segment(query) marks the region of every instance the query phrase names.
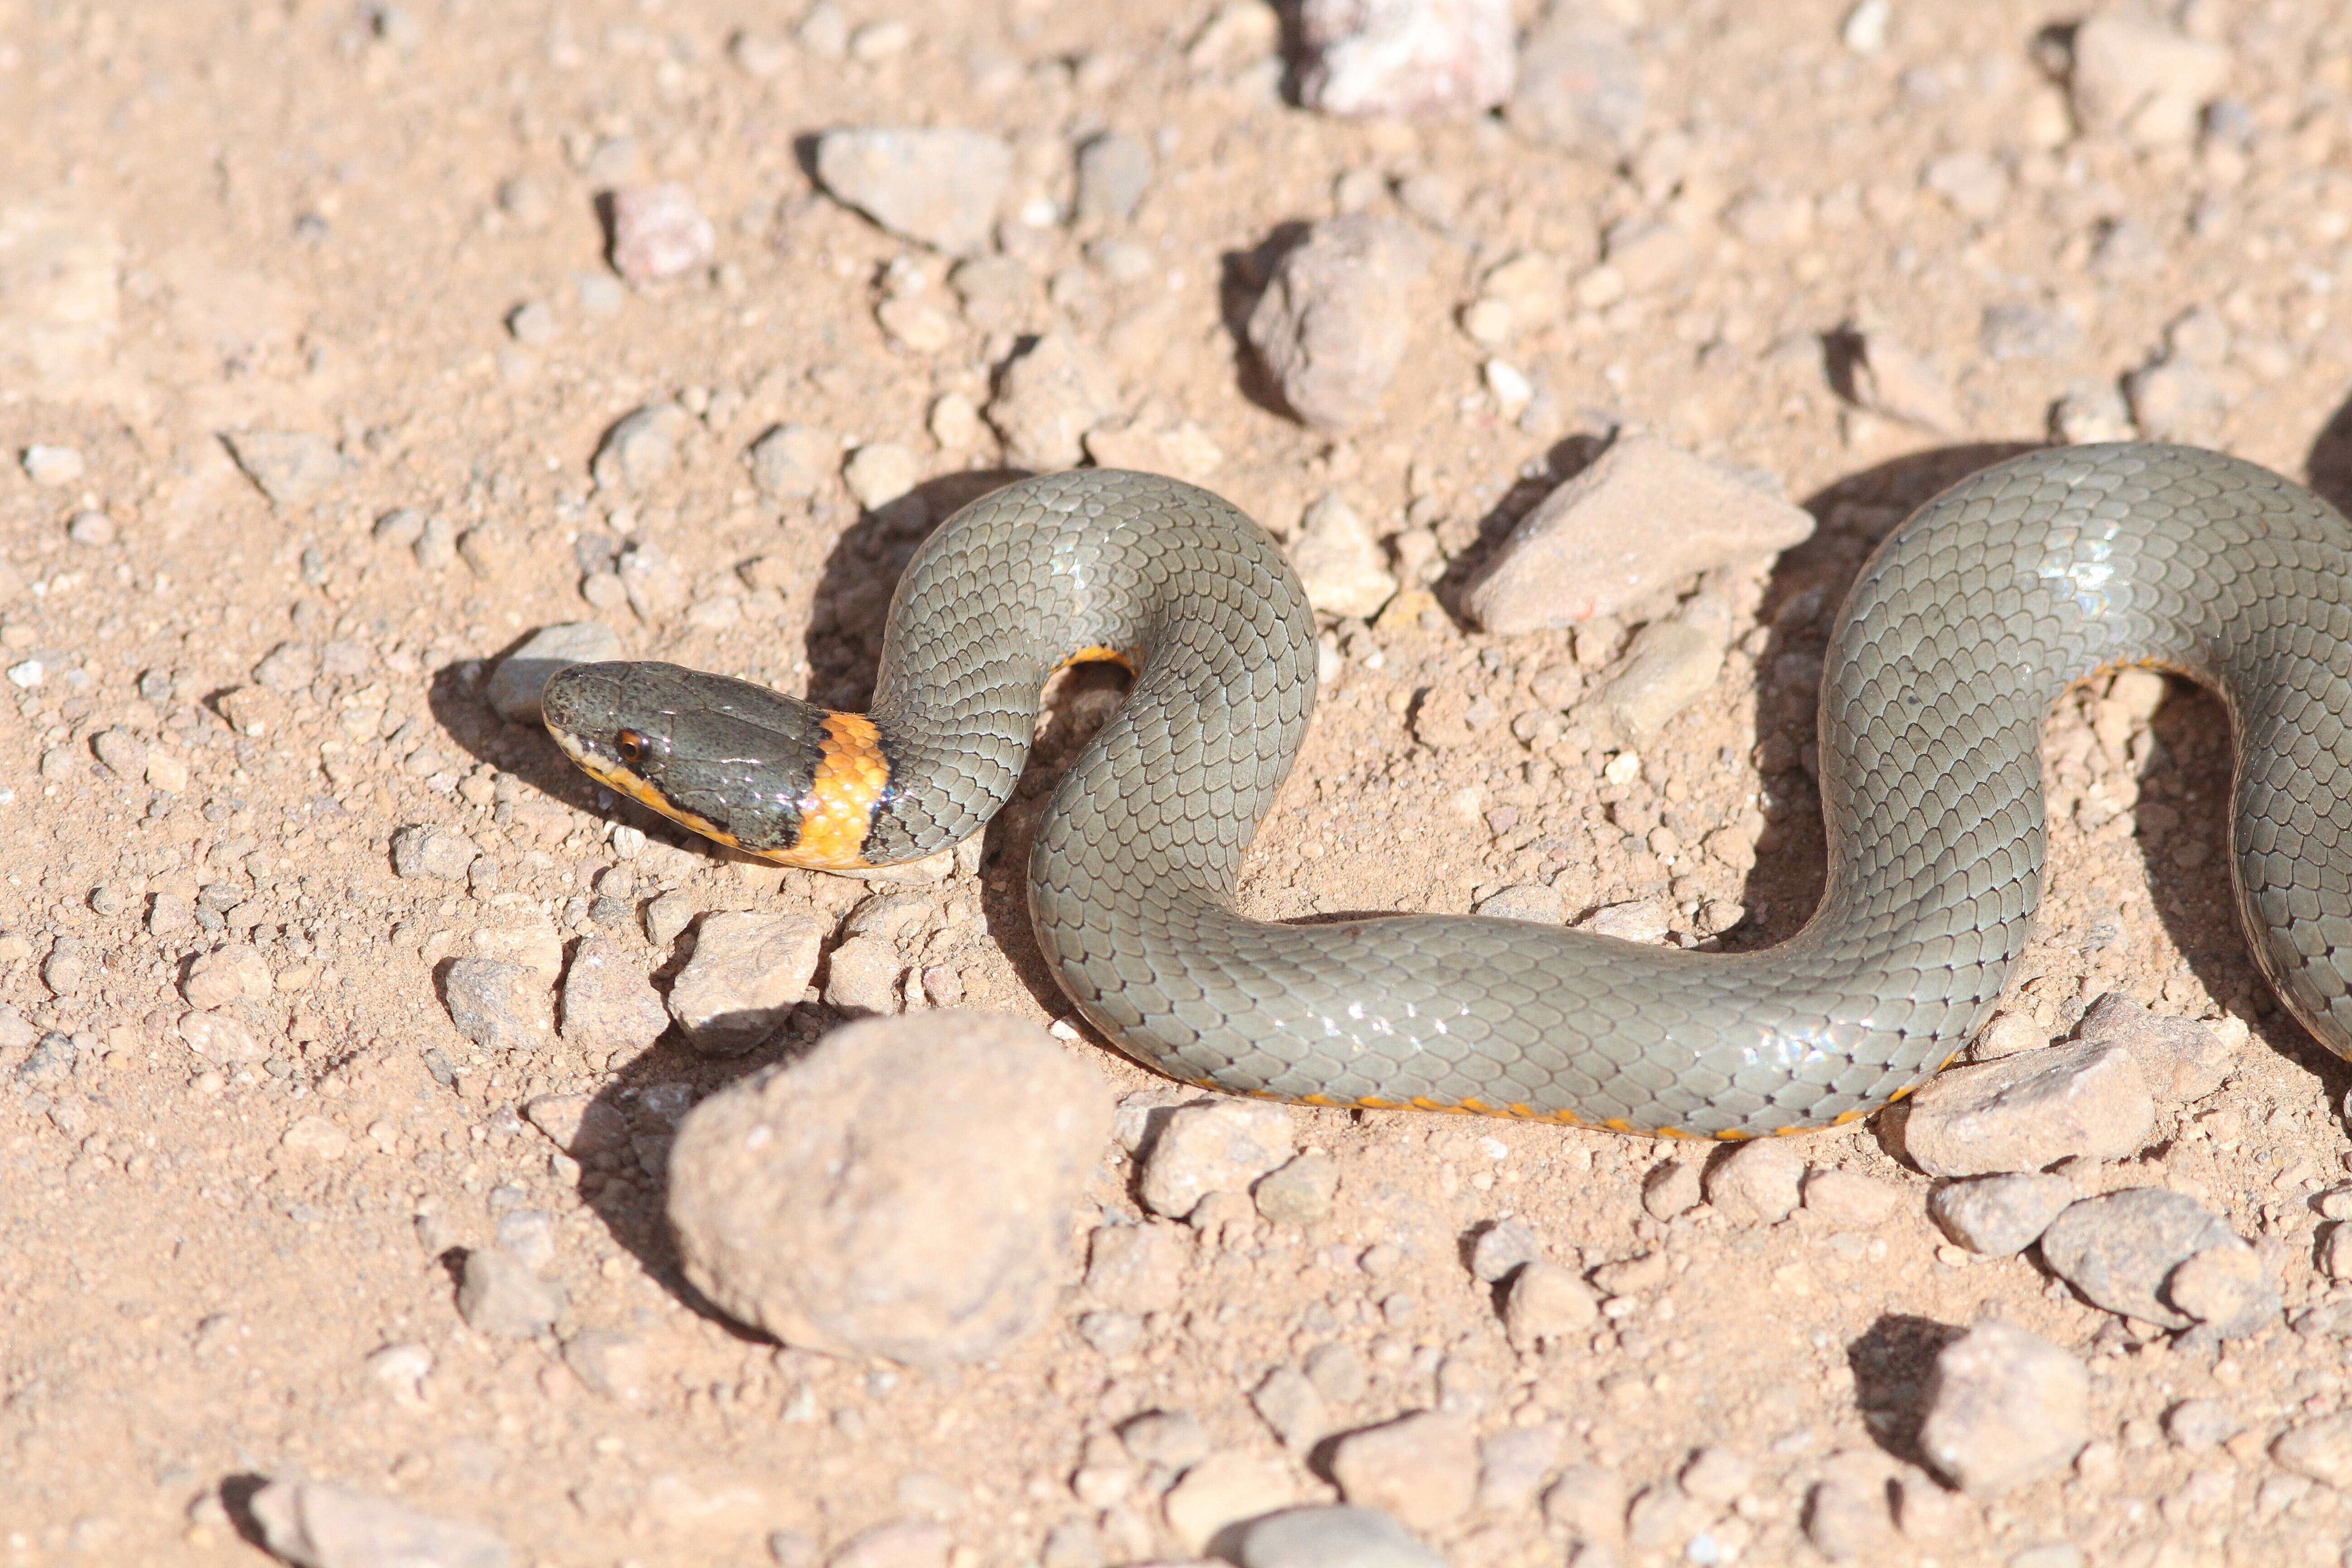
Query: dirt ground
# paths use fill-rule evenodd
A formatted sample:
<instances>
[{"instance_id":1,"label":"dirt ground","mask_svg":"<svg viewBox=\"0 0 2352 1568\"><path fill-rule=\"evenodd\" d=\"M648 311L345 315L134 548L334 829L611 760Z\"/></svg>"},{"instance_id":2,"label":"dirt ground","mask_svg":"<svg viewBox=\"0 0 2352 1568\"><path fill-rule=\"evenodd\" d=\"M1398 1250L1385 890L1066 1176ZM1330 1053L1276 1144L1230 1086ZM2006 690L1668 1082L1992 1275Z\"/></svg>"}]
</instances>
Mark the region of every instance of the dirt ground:
<instances>
[{"instance_id":1,"label":"dirt ground","mask_svg":"<svg viewBox=\"0 0 2352 1568\"><path fill-rule=\"evenodd\" d=\"M1114 1436L1137 1413L1189 1410L1217 1449L1273 1456L1304 1500L1336 1495L1318 1458L1286 1458L1248 1398L1270 1370L1343 1344L1361 1374L1326 1392L1334 1433L1439 1406L1486 1435L1548 1426L1569 1462L1655 1488L1710 1445L1732 1475L1705 1531L1625 1560L1813 1563L1804 1502L1825 1475L1894 1479L1913 1502L1874 1561L2122 1565L2339 1563L2352 1498L2284 1476L2267 1444L2347 1400L2340 1344L2276 1328L2212 1355L2126 1333L2024 1258L1984 1260L1947 1246L1870 1124L1810 1137L1804 1157L1903 1187L1900 1212L1868 1230L1646 1213L1644 1174L1707 1152L1519 1123L1300 1110L1297 1136L1340 1165L1338 1205L1315 1226L1186 1237L1181 1291L1114 1354L1079 1334L1085 1299L999 1363L944 1380L780 1348L688 1309L660 1237L660 1162L582 1171L518 1114L544 1093L672 1108L748 1068L685 1051L483 1053L451 1026L435 969L461 952L551 953L592 932L662 968L635 906L677 889L698 909L849 909L858 886L725 860L572 773L546 738L485 708L485 665L539 626L602 616L629 651L857 700L913 512L866 516L839 477L786 502L756 488L746 449L780 422L913 449L932 515L1003 454L966 420L1024 333L1067 331L1105 358L1121 410L1278 534L1336 490L1450 598L1495 536L1613 429L1638 429L1772 479L1822 520L1815 540L1750 574L1724 672L1626 776L1575 722L1530 749L1507 721L1415 727L1429 692L1483 691L1507 721L1548 668L1599 675L1616 650L1557 631L1502 639L1443 616L1336 627L1339 669L1244 885L1254 912L1468 908L1502 887L1552 881L1570 910L1652 900L1685 935L1737 909L1759 942L1801 924L1822 874L1817 798L1802 756L1804 647L1873 539L1948 479L2049 431L2053 403L2132 428L2116 387L2146 366L2141 423L2261 461L2347 499L2352 342L2352 13L2334 0L2184 0L2165 19L2227 55L2220 104L2184 142L2083 129L2053 69L2074 10L1894 0L1879 39L1839 1L1606 0L1646 94L1620 151L1542 146L1503 124L1339 121L1286 102L1273 16L1242 3L844 0L815 14L716 0L0 5L0 654L4 658L0 1026L0 1563L256 1562L240 1503L258 1478L320 1477L497 1531L526 1564L801 1563L891 1521L940 1521L954 1563L1081 1567L1182 1555L1153 1500L1170 1480ZM2221 1094L2166 1111L2149 1153L2082 1180L2191 1191L2261 1246L2292 1313L2326 1299L2312 1197L2345 1178L2347 1073L2276 1008L2233 929L2221 816L2231 771L2221 705L2182 689L2137 737L2102 735L2085 697L2052 719L2053 871L2039 933L2005 1005L2056 1032L2110 989L2170 1015L2243 1017L2253 1037ZM1402 369L1376 416L1339 437L1310 433L1256 396L1235 333L1271 238L1345 205L1416 225L1435 258ZM2071 1470L1991 1502L1936 1491L1905 1447L1922 1343L1993 1311L2077 1352L2092 1365L2093 1447ZM947 262L819 193L804 139L835 125L969 125L1011 143L1010 289L962 305ZM1570 1357L1516 1356L1464 1239L1513 1219L1582 1268L1658 1254L1665 1273ZM920 959L956 969L968 1005L1063 1017L1021 916L1017 822L992 831L979 871L933 889ZM460 1321L449 1259L533 1210L568 1308L558 1335L499 1340ZM599 196L672 180L716 226L708 260L643 288L615 278ZM1831 385L1822 340L1845 329L1903 343L1949 395L1940 431L1856 407ZM1423 1533L1458 1564L1559 1563L1567 1511L1501 1488ZM590 476L604 434L632 409L672 398L688 413L671 468L625 498ZM1076 148L1108 129L1148 145L1154 166L1132 217L1070 222ZM1559 310L1488 346L1461 325L1493 266L1525 253L1564 280ZM190 963L241 942L263 966L226 1005L249 1039L198 1055L181 1026ZM625 536L666 552L680 589L648 615L583 596ZM391 837L417 823L462 831L491 863L465 882L395 876ZM225 436L305 432L314 468L276 502L236 466ZM1654 218L1687 233L1688 251L1594 282L1610 226ZM574 1374L560 1341L592 1329L623 1334L643 1363L616 1398ZM2160 1417L2186 1398L2220 1401L2240 1433L2203 1452L2168 1442ZM910 294L938 304L936 330L886 332L877 308ZM1124 1091L1154 1080L1085 1039L1072 1045ZM1136 1212L1115 1152L1097 1197Z\"/></svg>"}]
</instances>

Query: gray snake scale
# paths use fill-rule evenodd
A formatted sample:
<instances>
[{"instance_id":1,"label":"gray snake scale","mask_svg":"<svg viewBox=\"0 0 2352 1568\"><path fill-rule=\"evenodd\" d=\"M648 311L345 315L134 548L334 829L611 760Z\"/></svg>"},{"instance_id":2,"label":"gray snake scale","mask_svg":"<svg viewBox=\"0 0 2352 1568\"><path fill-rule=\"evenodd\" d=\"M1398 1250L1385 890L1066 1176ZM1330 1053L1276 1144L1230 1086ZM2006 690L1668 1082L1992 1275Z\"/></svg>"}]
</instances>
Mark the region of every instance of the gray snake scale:
<instances>
[{"instance_id":1,"label":"gray snake scale","mask_svg":"<svg viewBox=\"0 0 2352 1568\"><path fill-rule=\"evenodd\" d=\"M1297 577L1270 537L1224 500L1171 479L1104 469L1045 475L966 507L924 543L897 591L871 718L887 768L859 853L873 863L925 855L976 830L1009 795L1027 753L1044 679L1071 657L1118 657L1139 673L1124 705L1064 776L1034 834L1029 901L1042 951L1079 1011L1126 1052L1178 1079L1310 1103L1463 1109L1644 1131L1738 1138L1850 1120L1917 1086L1981 1027L2029 935L2045 861L2039 735L2051 703L2071 681L2105 667L2150 662L2217 686L2233 715L2239 752L2231 839L2238 898L2255 959L2293 1011L2331 1049L2352 1056L2352 827L2337 828L2352 764L2352 530L2326 502L2263 468L2203 450L2134 443L2042 450L1977 473L1922 508L1882 543L1853 586L1826 656L1819 731L1830 868L1821 907L1795 937L1757 953L1700 954L1490 917L1402 915L1298 926L1246 920L1231 907L1243 855L1301 744L1316 687L1315 626ZM812 805L807 768L778 785L761 747L805 747L844 718L726 678L639 663L573 667L549 685L549 727L583 765L719 837L784 861Z\"/></svg>"}]
</instances>

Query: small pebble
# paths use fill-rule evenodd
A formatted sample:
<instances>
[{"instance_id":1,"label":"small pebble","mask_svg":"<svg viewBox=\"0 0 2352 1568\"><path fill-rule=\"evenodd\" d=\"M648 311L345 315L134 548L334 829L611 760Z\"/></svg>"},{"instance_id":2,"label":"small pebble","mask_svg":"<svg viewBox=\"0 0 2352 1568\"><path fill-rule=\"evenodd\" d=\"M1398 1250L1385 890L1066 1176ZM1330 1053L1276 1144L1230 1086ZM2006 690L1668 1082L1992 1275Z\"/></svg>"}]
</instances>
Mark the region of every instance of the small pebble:
<instances>
[{"instance_id":1,"label":"small pebble","mask_svg":"<svg viewBox=\"0 0 2352 1568\"><path fill-rule=\"evenodd\" d=\"M538 725L543 720L541 699L547 681L558 670L572 663L606 661L620 658L623 647L616 631L600 621L564 623L543 627L530 636L494 668L485 689L485 700L500 718L512 724Z\"/></svg>"},{"instance_id":2,"label":"small pebble","mask_svg":"<svg viewBox=\"0 0 2352 1568\"><path fill-rule=\"evenodd\" d=\"M432 824L402 827L394 836L391 846L394 872L404 879L433 878L446 880L462 880L481 850L470 838Z\"/></svg>"},{"instance_id":3,"label":"small pebble","mask_svg":"<svg viewBox=\"0 0 2352 1568\"><path fill-rule=\"evenodd\" d=\"M1591 1332L1600 1322L1600 1306L1594 1292L1573 1270L1541 1258L1526 1263L1510 1279L1503 1301L1503 1321L1513 1348L1524 1354L1538 1352Z\"/></svg>"},{"instance_id":4,"label":"small pebble","mask_svg":"<svg viewBox=\"0 0 2352 1568\"><path fill-rule=\"evenodd\" d=\"M671 1019L664 998L647 975L646 966L615 942L592 936L579 941L565 969L561 994L561 1033L568 1043L593 1050L635 1052L648 1049L667 1030ZM605 900L621 904L625 918L629 906L624 900Z\"/></svg>"},{"instance_id":5,"label":"small pebble","mask_svg":"<svg viewBox=\"0 0 2352 1568\"><path fill-rule=\"evenodd\" d=\"M2228 1441L2242 1429L2242 1425L2221 1402L2208 1398L2194 1398L2179 1402L2166 1411L2163 1420L2166 1434L2175 1447L2189 1453L2207 1453Z\"/></svg>"},{"instance_id":6,"label":"small pebble","mask_svg":"<svg viewBox=\"0 0 2352 1568\"><path fill-rule=\"evenodd\" d=\"M1938 1352L1927 1383L1918 1443L1937 1473L1971 1498L1995 1498L2064 1469L2088 1439L2089 1373L2082 1362L2064 1349L2000 1319L1985 1319Z\"/></svg>"},{"instance_id":7,"label":"small pebble","mask_svg":"<svg viewBox=\"0 0 2352 1568\"><path fill-rule=\"evenodd\" d=\"M674 403L642 405L616 423L608 432L592 463L592 474L600 489L636 494L666 478L676 465L677 442L693 426L692 416Z\"/></svg>"},{"instance_id":8,"label":"small pebble","mask_svg":"<svg viewBox=\"0 0 2352 1568\"><path fill-rule=\"evenodd\" d=\"M2074 29L2069 83L2076 120L2087 133L2116 136L2141 147L2184 143L2197 137L2203 107L2221 91L2231 64L2227 49L2215 43L2184 37L2161 22L2124 13L2094 16Z\"/></svg>"},{"instance_id":9,"label":"small pebble","mask_svg":"<svg viewBox=\"0 0 2352 1568\"><path fill-rule=\"evenodd\" d=\"M1045 333L1005 367L985 413L1003 441L1006 463L1042 471L1075 467L1083 460L1086 432L1118 411L1118 384L1096 353L1067 331Z\"/></svg>"},{"instance_id":10,"label":"small pebble","mask_svg":"<svg viewBox=\"0 0 2352 1568\"><path fill-rule=\"evenodd\" d=\"M1272 1457L1234 1449L1220 1449L1188 1469L1162 1499L1162 1512L1181 1549L1193 1557L1204 1556L1211 1542L1234 1525L1264 1517L1299 1500L1287 1464Z\"/></svg>"},{"instance_id":11,"label":"small pebble","mask_svg":"<svg viewBox=\"0 0 2352 1568\"><path fill-rule=\"evenodd\" d=\"M830 481L840 461L841 441L828 432L797 425L784 425L768 430L749 448L753 478L761 491L773 500L797 500L811 497Z\"/></svg>"},{"instance_id":12,"label":"small pebble","mask_svg":"<svg viewBox=\"0 0 2352 1568\"><path fill-rule=\"evenodd\" d=\"M1118 132L1106 132L1089 139L1079 149L1076 163L1077 186L1076 210L1080 223L1097 225L1123 224L1131 219L1152 179L1155 160L1147 143Z\"/></svg>"},{"instance_id":13,"label":"small pebble","mask_svg":"<svg viewBox=\"0 0 2352 1568\"><path fill-rule=\"evenodd\" d=\"M1250 1394L1252 1406L1290 1452L1300 1455L1307 1455L1328 1430L1328 1405L1311 1380L1297 1369L1286 1365L1271 1370Z\"/></svg>"},{"instance_id":14,"label":"small pebble","mask_svg":"<svg viewBox=\"0 0 2352 1568\"><path fill-rule=\"evenodd\" d=\"M236 431L223 437L238 467L272 502L281 507L305 506L334 489L353 468L331 441L310 432Z\"/></svg>"},{"instance_id":15,"label":"small pebble","mask_svg":"<svg viewBox=\"0 0 2352 1568\"><path fill-rule=\"evenodd\" d=\"M1258 1180L1251 1190L1259 1214L1271 1224L1307 1227L1318 1224L1330 1213L1339 1183L1339 1165L1327 1155L1311 1152L1301 1154Z\"/></svg>"},{"instance_id":16,"label":"small pebble","mask_svg":"<svg viewBox=\"0 0 2352 1568\"><path fill-rule=\"evenodd\" d=\"M683 184L668 183L656 185L623 188L611 196L612 237L611 258L614 269L632 283L646 284L677 276L707 262L717 240L713 225L698 210L691 194Z\"/></svg>"},{"instance_id":17,"label":"small pebble","mask_svg":"<svg viewBox=\"0 0 2352 1568\"><path fill-rule=\"evenodd\" d=\"M2340 1412L2294 1424L2271 1445L2271 1455L2282 1468L2335 1489L2340 1492L2352 1490L2352 1412Z\"/></svg>"},{"instance_id":18,"label":"small pebble","mask_svg":"<svg viewBox=\"0 0 2352 1568\"><path fill-rule=\"evenodd\" d=\"M75 543L94 547L110 545L117 542L118 532L114 521L103 511L93 510L82 510L74 513L68 525L68 538Z\"/></svg>"},{"instance_id":19,"label":"small pebble","mask_svg":"<svg viewBox=\"0 0 2352 1568\"><path fill-rule=\"evenodd\" d=\"M443 995L453 1023L464 1036L484 1048L504 1052L534 1051L542 1048L551 1037L550 996L543 974L530 965L487 958L470 957L453 960L442 973Z\"/></svg>"},{"instance_id":20,"label":"small pebble","mask_svg":"<svg viewBox=\"0 0 2352 1568\"><path fill-rule=\"evenodd\" d=\"M1643 58L1616 20L1592 8L1571 5L1548 5L1519 44L1516 81L1505 110L1508 125L1521 138L1613 163L1633 151L1645 120L1646 99Z\"/></svg>"},{"instance_id":21,"label":"small pebble","mask_svg":"<svg viewBox=\"0 0 2352 1568\"><path fill-rule=\"evenodd\" d=\"M68 486L81 481L87 469L79 449L67 446L36 444L23 449L20 459L24 472L35 484L53 488Z\"/></svg>"},{"instance_id":22,"label":"small pebble","mask_svg":"<svg viewBox=\"0 0 2352 1568\"><path fill-rule=\"evenodd\" d=\"M1400 584L1387 567L1385 553L1369 524L1334 491L1324 495L1307 508L1287 551L1312 605L1326 615L1370 618L1396 594Z\"/></svg>"},{"instance_id":23,"label":"small pebble","mask_svg":"<svg viewBox=\"0 0 2352 1568\"><path fill-rule=\"evenodd\" d=\"M1290 1159L1295 1148L1295 1122L1286 1107L1265 1101L1222 1098L1177 1109L1169 1114L1145 1161L1139 1181L1139 1196L1152 1213L1184 1219L1209 1194L1246 1192L1254 1183Z\"/></svg>"},{"instance_id":24,"label":"small pebble","mask_svg":"<svg viewBox=\"0 0 2352 1568\"><path fill-rule=\"evenodd\" d=\"M1479 1464L1477 1446L1470 1424L1455 1415L1425 1410L1340 1436L1330 1448L1330 1473L1349 1503L1382 1510L1411 1529L1446 1529L1470 1511L1476 1500Z\"/></svg>"},{"instance_id":25,"label":"small pebble","mask_svg":"<svg viewBox=\"0 0 2352 1568\"><path fill-rule=\"evenodd\" d=\"M541 1278L527 1263L499 1247L475 1248L466 1254L457 1300L457 1309L468 1326L480 1332L504 1338L529 1339L551 1329L566 1309L565 1294L561 1288Z\"/></svg>"},{"instance_id":26,"label":"small pebble","mask_svg":"<svg viewBox=\"0 0 2352 1568\"><path fill-rule=\"evenodd\" d=\"M673 981L667 1005L694 1049L706 1057L742 1056L776 1034L801 1000L815 968L827 924L807 914L745 911L709 913L698 924L693 954Z\"/></svg>"},{"instance_id":27,"label":"small pebble","mask_svg":"<svg viewBox=\"0 0 2352 1568\"><path fill-rule=\"evenodd\" d=\"M1298 14L1298 33L1308 58L1299 81L1300 103L1328 114L1356 118L1466 119L1495 108L1510 93L1514 79L1515 27L1507 0L1423 0L1419 4L1368 5L1358 0L1304 0Z\"/></svg>"},{"instance_id":28,"label":"small pebble","mask_svg":"<svg viewBox=\"0 0 2352 1568\"><path fill-rule=\"evenodd\" d=\"M2046 1266L2099 1307L2145 1321L2179 1330L2205 1321L2224 1339L2252 1334L2276 1318L2280 1305L2277 1289L2251 1247L2230 1228L2227 1221L2186 1194L2152 1187L2128 1188L2078 1200L2058 1215L2040 1238ZM2214 1280L2180 1277L2189 1263L2210 1254ZM2242 1279L2243 1289L2229 1291L2223 1285L2234 1274ZM2195 1285L2215 1289L2216 1294L2200 1299ZM2224 1256L2240 1261L2240 1269L2221 1267ZM2193 1287L2185 1299L2182 1285Z\"/></svg>"},{"instance_id":29,"label":"small pebble","mask_svg":"<svg viewBox=\"0 0 2352 1568\"><path fill-rule=\"evenodd\" d=\"M1705 1173L1705 1192L1709 1204L1736 1223L1771 1225L1789 1216L1797 1207L1806 1166L1796 1148L1782 1139L1756 1139L1741 1144L1712 1163Z\"/></svg>"},{"instance_id":30,"label":"small pebble","mask_svg":"<svg viewBox=\"0 0 2352 1568\"><path fill-rule=\"evenodd\" d=\"M1129 1455L1140 1464L1160 1464L1171 1471L1181 1471L1206 1457L1213 1446L1208 1432L1196 1416L1186 1411L1153 1410L1130 1418L1118 1426L1118 1434Z\"/></svg>"}]
</instances>

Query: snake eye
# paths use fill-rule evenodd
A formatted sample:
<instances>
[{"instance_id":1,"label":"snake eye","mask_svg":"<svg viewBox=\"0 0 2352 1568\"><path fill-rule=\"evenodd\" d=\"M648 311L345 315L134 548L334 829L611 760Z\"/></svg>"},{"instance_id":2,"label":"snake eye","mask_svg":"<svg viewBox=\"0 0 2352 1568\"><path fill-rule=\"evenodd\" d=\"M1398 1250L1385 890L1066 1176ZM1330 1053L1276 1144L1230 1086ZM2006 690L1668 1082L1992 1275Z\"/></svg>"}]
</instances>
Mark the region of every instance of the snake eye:
<instances>
[{"instance_id":1,"label":"snake eye","mask_svg":"<svg viewBox=\"0 0 2352 1568\"><path fill-rule=\"evenodd\" d=\"M615 735L614 744L614 753L623 763L634 767L643 763L649 750L648 742L644 735L633 730L623 730Z\"/></svg>"}]
</instances>

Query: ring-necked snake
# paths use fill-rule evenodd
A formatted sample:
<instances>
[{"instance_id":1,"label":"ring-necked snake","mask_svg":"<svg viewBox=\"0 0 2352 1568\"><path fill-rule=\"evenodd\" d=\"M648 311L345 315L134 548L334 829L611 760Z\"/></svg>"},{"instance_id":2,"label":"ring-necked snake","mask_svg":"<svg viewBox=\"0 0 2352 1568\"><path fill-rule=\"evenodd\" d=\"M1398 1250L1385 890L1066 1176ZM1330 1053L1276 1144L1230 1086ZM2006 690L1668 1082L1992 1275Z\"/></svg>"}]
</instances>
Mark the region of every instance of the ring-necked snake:
<instances>
[{"instance_id":1,"label":"ring-necked snake","mask_svg":"<svg viewBox=\"0 0 2352 1568\"><path fill-rule=\"evenodd\" d=\"M2239 756L2231 840L2240 903L2255 958L2294 1014L2336 1052L2352 1047L2352 530L2330 505L2263 468L2203 450L2135 443L2042 450L1979 472L1925 506L1882 542L1853 586L1827 651L1818 731L1830 866L1820 910L1794 938L1752 954L1695 953L1503 919L1411 914L1300 926L1245 920L1230 906L1243 854L1302 741L1317 682L1315 624L1297 577L1272 538L1221 498L1169 479L1099 469L1016 482L964 508L923 544L897 588L870 713L832 713L747 682L656 663L581 664L557 673L543 694L548 728L590 774L709 836L782 863L839 868L915 858L963 839L1008 799L1027 752L1045 678L1073 658L1117 658L1136 676L1121 708L1067 772L1035 829L1029 901L1043 952L1080 1012L1127 1052L1181 1080L1311 1103L1465 1110L1659 1133L1742 1137L1850 1120L1906 1092L1944 1064L1984 1022L2028 936L2045 858L2039 736L2047 709L2069 682L2108 666L2150 663L2218 686L2234 717Z\"/></svg>"}]
</instances>

